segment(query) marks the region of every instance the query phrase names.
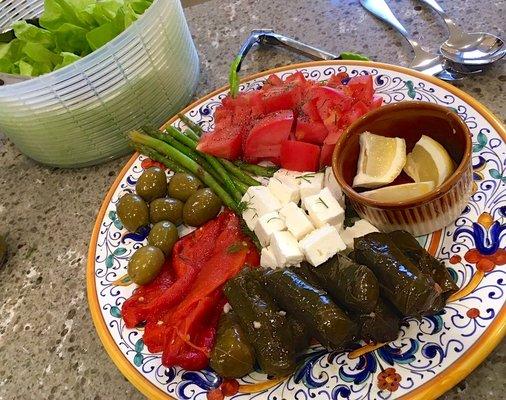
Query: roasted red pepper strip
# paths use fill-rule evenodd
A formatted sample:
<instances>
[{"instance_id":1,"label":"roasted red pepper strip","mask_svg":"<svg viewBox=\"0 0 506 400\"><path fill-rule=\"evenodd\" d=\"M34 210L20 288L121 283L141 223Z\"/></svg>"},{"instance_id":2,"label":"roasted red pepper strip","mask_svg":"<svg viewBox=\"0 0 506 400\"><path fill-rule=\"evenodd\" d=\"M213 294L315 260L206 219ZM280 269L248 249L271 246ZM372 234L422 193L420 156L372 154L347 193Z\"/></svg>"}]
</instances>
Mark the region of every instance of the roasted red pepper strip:
<instances>
[{"instance_id":1,"label":"roasted red pepper strip","mask_svg":"<svg viewBox=\"0 0 506 400\"><path fill-rule=\"evenodd\" d=\"M225 212L220 216L178 241L173 250L171 264L174 278L161 284L159 275L151 284L138 288L130 298L125 301L122 308L122 314L127 328L132 328L144 321L151 315L156 319L150 322L157 322L156 316L161 317L169 309L185 296L203 264L210 256L214 247L213 241L208 239L217 236L228 219ZM153 294L149 296L145 295L146 290ZM195 250L198 245L198 251Z\"/></svg>"},{"instance_id":2,"label":"roasted red pepper strip","mask_svg":"<svg viewBox=\"0 0 506 400\"><path fill-rule=\"evenodd\" d=\"M150 283L136 289L132 296L125 301L122 307L122 316L125 322L126 326L130 328L134 327L145 319L151 304L157 300L174 282L173 272L169 262L167 262L158 276Z\"/></svg>"}]
</instances>

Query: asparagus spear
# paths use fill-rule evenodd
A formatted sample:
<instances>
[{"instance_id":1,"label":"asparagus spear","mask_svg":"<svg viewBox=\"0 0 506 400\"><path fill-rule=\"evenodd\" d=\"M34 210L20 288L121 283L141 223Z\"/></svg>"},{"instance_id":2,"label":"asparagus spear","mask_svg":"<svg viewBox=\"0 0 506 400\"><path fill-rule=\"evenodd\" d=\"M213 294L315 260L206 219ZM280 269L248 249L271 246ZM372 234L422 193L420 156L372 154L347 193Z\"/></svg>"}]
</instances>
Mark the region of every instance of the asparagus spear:
<instances>
[{"instance_id":1,"label":"asparagus spear","mask_svg":"<svg viewBox=\"0 0 506 400\"><path fill-rule=\"evenodd\" d=\"M143 154L153 160L161 163L167 167L170 170L174 172L179 172L186 173L189 171L182 167L169 158L164 156L155 150L143 145L136 145L135 148L139 153Z\"/></svg>"},{"instance_id":2,"label":"asparagus spear","mask_svg":"<svg viewBox=\"0 0 506 400\"><path fill-rule=\"evenodd\" d=\"M163 141L174 147L181 152L202 166L221 183L221 177L211 166L203 156L199 153L186 146L167 133L158 130L150 127L143 127L143 130L151 136Z\"/></svg>"},{"instance_id":3,"label":"asparagus spear","mask_svg":"<svg viewBox=\"0 0 506 400\"><path fill-rule=\"evenodd\" d=\"M238 210L237 203L225 189L216 181L214 177L201 166L186 155L167 143L137 131L132 131L128 133L129 139L136 144L147 146L172 159L195 175L200 179L219 196L225 205L237 213L240 214Z\"/></svg>"},{"instance_id":4,"label":"asparagus spear","mask_svg":"<svg viewBox=\"0 0 506 400\"><path fill-rule=\"evenodd\" d=\"M183 114L179 112L178 116L184 123L185 125L199 136L203 133L203 129L199 125L195 123Z\"/></svg>"},{"instance_id":5,"label":"asparagus spear","mask_svg":"<svg viewBox=\"0 0 506 400\"><path fill-rule=\"evenodd\" d=\"M223 181L224 185L230 192L235 200L239 202L243 196L236 186L235 182L231 178L221 164L215 157L208 155L204 153L200 153L211 166L219 175ZM185 145L195 151L197 145L195 141L189 137L185 135L173 126L169 126L166 131L174 138Z\"/></svg>"},{"instance_id":6,"label":"asparagus spear","mask_svg":"<svg viewBox=\"0 0 506 400\"><path fill-rule=\"evenodd\" d=\"M280 168L275 166L270 167L266 167L258 165L253 164L249 164L239 160L234 162L235 165L244 171L252 174L258 176L268 177L272 177L275 172Z\"/></svg>"},{"instance_id":7,"label":"asparagus spear","mask_svg":"<svg viewBox=\"0 0 506 400\"><path fill-rule=\"evenodd\" d=\"M261 185L261 183L246 173L229 160L225 159L220 159L221 164L234 176L240 181L249 186L256 186Z\"/></svg>"}]
</instances>

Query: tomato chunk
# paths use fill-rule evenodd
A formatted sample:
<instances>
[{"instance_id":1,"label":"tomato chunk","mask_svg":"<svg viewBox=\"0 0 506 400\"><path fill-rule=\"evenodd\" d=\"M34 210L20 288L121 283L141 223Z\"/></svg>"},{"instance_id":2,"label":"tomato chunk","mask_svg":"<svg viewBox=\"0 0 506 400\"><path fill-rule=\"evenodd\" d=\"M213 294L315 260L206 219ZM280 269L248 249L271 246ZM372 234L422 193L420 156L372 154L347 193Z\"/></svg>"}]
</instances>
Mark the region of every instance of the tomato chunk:
<instances>
[{"instance_id":1,"label":"tomato chunk","mask_svg":"<svg viewBox=\"0 0 506 400\"><path fill-rule=\"evenodd\" d=\"M288 138L293 124L294 118L292 110L285 110L270 114L257 121L253 126L244 143L243 153L246 160L250 162L256 162L260 159L264 159L279 160L282 142Z\"/></svg>"},{"instance_id":2,"label":"tomato chunk","mask_svg":"<svg viewBox=\"0 0 506 400\"><path fill-rule=\"evenodd\" d=\"M341 122L344 127L348 127L350 125L356 120L370 111L370 108L364 102L360 101L357 101L352 107L343 117Z\"/></svg>"},{"instance_id":3,"label":"tomato chunk","mask_svg":"<svg viewBox=\"0 0 506 400\"><path fill-rule=\"evenodd\" d=\"M343 81L348 80L349 76L346 72L339 72L339 73L332 75L328 81L326 85L335 88L340 87L344 85Z\"/></svg>"},{"instance_id":4,"label":"tomato chunk","mask_svg":"<svg viewBox=\"0 0 506 400\"><path fill-rule=\"evenodd\" d=\"M295 171L317 171L319 165L320 151L320 147L314 144L291 140L285 140L281 147L281 155L280 160L282 168Z\"/></svg>"},{"instance_id":5,"label":"tomato chunk","mask_svg":"<svg viewBox=\"0 0 506 400\"><path fill-rule=\"evenodd\" d=\"M324 141L328 134L328 130L322 122L312 120L305 114L302 113L298 115L296 124L295 133L295 138L300 141L321 145Z\"/></svg>"},{"instance_id":6,"label":"tomato chunk","mask_svg":"<svg viewBox=\"0 0 506 400\"><path fill-rule=\"evenodd\" d=\"M332 163L332 156L335 146L335 144L323 144L321 151L320 160L319 164L320 168L331 165Z\"/></svg>"},{"instance_id":7,"label":"tomato chunk","mask_svg":"<svg viewBox=\"0 0 506 400\"><path fill-rule=\"evenodd\" d=\"M270 87L262 91L262 95L263 105L266 113L271 113L283 110L292 110L300 101L302 97L302 90L301 86L294 82L286 83L282 86L278 86Z\"/></svg>"},{"instance_id":8,"label":"tomato chunk","mask_svg":"<svg viewBox=\"0 0 506 400\"><path fill-rule=\"evenodd\" d=\"M374 95L372 99L370 107L371 107L371 110L374 109L381 107L381 106L383 103L383 99L382 97L378 95Z\"/></svg>"},{"instance_id":9,"label":"tomato chunk","mask_svg":"<svg viewBox=\"0 0 506 400\"><path fill-rule=\"evenodd\" d=\"M242 133L242 126L230 126L228 127L216 127L215 130L207 133L202 136L197 146L197 150L211 155L232 160L236 159L241 155Z\"/></svg>"},{"instance_id":10,"label":"tomato chunk","mask_svg":"<svg viewBox=\"0 0 506 400\"><path fill-rule=\"evenodd\" d=\"M267 88L269 85L272 86L281 86L283 85L283 81L280 77L275 74L271 74L267 79L264 84L263 88Z\"/></svg>"},{"instance_id":11,"label":"tomato chunk","mask_svg":"<svg viewBox=\"0 0 506 400\"><path fill-rule=\"evenodd\" d=\"M360 76L355 76L349 79L347 85L352 91L354 99L365 101L363 102L370 102L374 93L373 82L372 75L358 75Z\"/></svg>"},{"instance_id":12,"label":"tomato chunk","mask_svg":"<svg viewBox=\"0 0 506 400\"><path fill-rule=\"evenodd\" d=\"M302 86L304 86L307 84L307 80L306 79L301 71L296 71L296 72L290 75L286 78L284 82L287 83L296 83Z\"/></svg>"}]
</instances>

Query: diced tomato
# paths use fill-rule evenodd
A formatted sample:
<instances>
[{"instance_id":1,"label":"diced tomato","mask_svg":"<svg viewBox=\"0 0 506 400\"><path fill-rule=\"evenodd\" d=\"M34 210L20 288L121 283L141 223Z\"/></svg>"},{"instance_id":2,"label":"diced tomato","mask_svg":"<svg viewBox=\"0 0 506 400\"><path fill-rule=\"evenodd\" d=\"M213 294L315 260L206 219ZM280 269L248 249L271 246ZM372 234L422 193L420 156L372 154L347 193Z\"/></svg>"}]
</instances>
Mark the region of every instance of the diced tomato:
<instances>
[{"instance_id":1,"label":"diced tomato","mask_svg":"<svg viewBox=\"0 0 506 400\"><path fill-rule=\"evenodd\" d=\"M335 146L335 144L323 144L321 151L319 166L321 168L325 166L328 166L332 164L332 156Z\"/></svg>"},{"instance_id":2,"label":"diced tomato","mask_svg":"<svg viewBox=\"0 0 506 400\"><path fill-rule=\"evenodd\" d=\"M354 104L350 110L346 112L341 121L341 125L346 128L350 125L356 120L370 111L370 109L364 102L360 101L359 101Z\"/></svg>"},{"instance_id":3,"label":"diced tomato","mask_svg":"<svg viewBox=\"0 0 506 400\"><path fill-rule=\"evenodd\" d=\"M292 110L285 110L269 114L256 122L253 126L244 142L244 146L243 151L245 160L249 162L255 162L260 159L264 159L279 160L281 148L281 143L289 137L294 118Z\"/></svg>"},{"instance_id":4,"label":"diced tomato","mask_svg":"<svg viewBox=\"0 0 506 400\"><path fill-rule=\"evenodd\" d=\"M271 74L267 79L264 84L263 88L267 88L269 86L281 86L283 85L283 81L280 77L275 74Z\"/></svg>"},{"instance_id":5,"label":"diced tomato","mask_svg":"<svg viewBox=\"0 0 506 400\"><path fill-rule=\"evenodd\" d=\"M383 103L383 97L382 97L378 95L374 95L372 98L372 100L370 106L371 110L381 107L381 106Z\"/></svg>"},{"instance_id":6,"label":"diced tomato","mask_svg":"<svg viewBox=\"0 0 506 400\"><path fill-rule=\"evenodd\" d=\"M238 392L239 388L239 384L237 380L235 379L225 379L223 383L221 384L220 388L222 392L225 396L232 396L236 394Z\"/></svg>"},{"instance_id":7,"label":"diced tomato","mask_svg":"<svg viewBox=\"0 0 506 400\"><path fill-rule=\"evenodd\" d=\"M340 136L343 134L344 130L345 129L340 128L332 132L325 138L324 143L324 144L328 144L335 145L337 142Z\"/></svg>"},{"instance_id":8,"label":"diced tomato","mask_svg":"<svg viewBox=\"0 0 506 400\"><path fill-rule=\"evenodd\" d=\"M242 126L231 126L227 127L216 127L215 130L207 133L202 136L197 146L197 150L208 154L227 159L234 160L240 156L241 152L242 136L241 137L242 130Z\"/></svg>"},{"instance_id":9,"label":"diced tomato","mask_svg":"<svg viewBox=\"0 0 506 400\"><path fill-rule=\"evenodd\" d=\"M343 80L347 80L350 76L345 72L339 72L339 73L332 75L327 82L326 85L332 87L332 88L336 88L340 87L344 85Z\"/></svg>"},{"instance_id":10,"label":"diced tomato","mask_svg":"<svg viewBox=\"0 0 506 400\"><path fill-rule=\"evenodd\" d=\"M313 99L317 97L319 103L330 103L329 106L338 107L340 111L345 111L349 109L353 103L353 99L349 95L348 90L344 87L334 88L327 86L314 86L309 89L309 94Z\"/></svg>"},{"instance_id":11,"label":"diced tomato","mask_svg":"<svg viewBox=\"0 0 506 400\"><path fill-rule=\"evenodd\" d=\"M215 389L213 389L207 392L206 396L206 400L224 400L224 396L225 397L221 390L222 389L217 388Z\"/></svg>"},{"instance_id":12,"label":"diced tomato","mask_svg":"<svg viewBox=\"0 0 506 400\"><path fill-rule=\"evenodd\" d=\"M291 140L285 140L281 147L281 154L280 161L282 168L295 171L316 171L318 170L320 154L320 147L314 144Z\"/></svg>"},{"instance_id":13,"label":"diced tomato","mask_svg":"<svg viewBox=\"0 0 506 400\"><path fill-rule=\"evenodd\" d=\"M329 132L323 123L321 122L311 120L306 114L300 113L297 117L295 132L295 138L300 141L321 145L325 139Z\"/></svg>"},{"instance_id":14,"label":"diced tomato","mask_svg":"<svg viewBox=\"0 0 506 400\"><path fill-rule=\"evenodd\" d=\"M264 113L264 109L262 97L262 92L255 90L253 91L239 93L236 100L235 107L235 111L237 114L240 110L244 114L249 114L251 118L256 118Z\"/></svg>"},{"instance_id":15,"label":"diced tomato","mask_svg":"<svg viewBox=\"0 0 506 400\"><path fill-rule=\"evenodd\" d=\"M216 108L214 114L214 121L216 125L231 125L232 121L232 117L233 115L230 110L221 105Z\"/></svg>"},{"instance_id":16,"label":"diced tomato","mask_svg":"<svg viewBox=\"0 0 506 400\"><path fill-rule=\"evenodd\" d=\"M296 72L290 75L286 78L284 82L287 83L296 83L302 86L305 86L307 82L307 81L302 72L300 71L296 71Z\"/></svg>"},{"instance_id":17,"label":"diced tomato","mask_svg":"<svg viewBox=\"0 0 506 400\"><path fill-rule=\"evenodd\" d=\"M235 98L234 98L229 95L227 95L221 100L222 106L228 109L234 109L236 102Z\"/></svg>"},{"instance_id":18,"label":"diced tomato","mask_svg":"<svg viewBox=\"0 0 506 400\"><path fill-rule=\"evenodd\" d=\"M274 86L262 91L262 97L264 109L266 113L271 113L283 110L292 110L297 105L298 105L302 97L302 89L300 85L293 83L286 83L282 86Z\"/></svg>"},{"instance_id":19,"label":"diced tomato","mask_svg":"<svg viewBox=\"0 0 506 400\"><path fill-rule=\"evenodd\" d=\"M318 109L316 105L317 101L317 99L307 100L307 98L305 102L301 107L301 111L308 116L311 120L321 122L322 120L318 111Z\"/></svg>"},{"instance_id":20,"label":"diced tomato","mask_svg":"<svg viewBox=\"0 0 506 400\"><path fill-rule=\"evenodd\" d=\"M167 167L163 164L159 162L153 160L149 158L145 158L141 163L141 166L144 170L155 166L158 167L163 170L167 169Z\"/></svg>"},{"instance_id":21,"label":"diced tomato","mask_svg":"<svg viewBox=\"0 0 506 400\"><path fill-rule=\"evenodd\" d=\"M361 100L365 102L370 102L374 93L374 91L372 75L361 75L352 77L348 82L347 85L353 92L353 97L358 100Z\"/></svg>"}]
</instances>

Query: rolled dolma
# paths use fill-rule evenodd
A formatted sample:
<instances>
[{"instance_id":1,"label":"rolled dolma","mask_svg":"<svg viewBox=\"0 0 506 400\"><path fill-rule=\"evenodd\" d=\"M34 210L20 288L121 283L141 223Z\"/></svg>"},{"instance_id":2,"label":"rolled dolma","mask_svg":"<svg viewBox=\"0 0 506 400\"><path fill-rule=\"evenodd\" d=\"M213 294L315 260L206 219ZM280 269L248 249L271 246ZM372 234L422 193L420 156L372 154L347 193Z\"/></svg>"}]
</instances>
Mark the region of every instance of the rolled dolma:
<instances>
[{"instance_id":1,"label":"rolled dolma","mask_svg":"<svg viewBox=\"0 0 506 400\"><path fill-rule=\"evenodd\" d=\"M310 284L291 270L278 269L269 271L264 274L265 287L282 308L304 324L309 330L311 336L316 338L323 346L329 349L341 349L357 335L357 325L333 302L325 291Z\"/></svg>"},{"instance_id":2,"label":"rolled dolma","mask_svg":"<svg viewBox=\"0 0 506 400\"><path fill-rule=\"evenodd\" d=\"M319 287L321 286L319 280L313 272L315 267L304 260L299 266L294 266L287 268L296 274L311 285L314 286Z\"/></svg>"},{"instance_id":3,"label":"rolled dolma","mask_svg":"<svg viewBox=\"0 0 506 400\"><path fill-rule=\"evenodd\" d=\"M297 353L305 351L309 345L311 338L308 328L300 321L288 313L287 316L288 322L291 328L293 341L295 350ZM307 268L304 267L303 264L311 265L307 263L302 263L300 267L290 267L291 270L298 273L305 279L309 279L313 282L317 283L316 277L312 276ZM266 284L264 277L265 272L270 269L258 268L250 273L264 285ZM287 311L281 311L282 313Z\"/></svg>"},{"instance_id":4,"label":"rolled dolma","mask_svg":"<svg viewBox=\"0 0 506 400\"><path fill-rule=\"evenodd\" d=\"M210 360L210 365L221 377L230 378L239 378L248 374L254 370L255 362L254 351L238 321L233 310L227 313L223 313L219 321L215 344L211 353Z\"/></svg>"},{"instance_id":5,"label":"rolled dolma","mask_svg":"<svg viewBox=\"0 0 506 400\"><path fill-rule=\"evenodd\" d=\"M253 347L256 359L262 371L269 375L276 376L283 376L291 374L295 367L295 350L290 326L287 320L286 313L280 310L273 299L254 276L245 270L229 281L224 285L224 292L244 332L246 338Z\"/></svg>"},{"instance_id":6,"label":"rolled dolma","mask_svg":"<svg viewBox=\"0 0 506 400\"><path fill-rule=\"evenodd\" d=\"M383 299L379 298L375 309L370 313L360 315L357 319L357 323L359 326L361 339L367 342L373 342L377 343L382 342L388 342L396 339L398 336L401 321L395 310L392 306L386 303Z\"/></svg>"},{"instance_id":7,"label":"rolled dolma","mask_svg":"<svg viewBox=\"0 0 506 400\"><path fill-rule=\"evenodd\" d=\"M418 317L428 312L432 308L440 293L439 289L432 278L422 273L416 265L397 247L387 233L374 232L355 239L354 244L356 261L369 267L373 272L378 280L382 294L400 311L403 316L411 316Z\"/></svg>"},{"instance_id":8,"label":"rolled dolma","mask_svg":"<svg viewBox=\"0 0 506 400\"><path fill-rule=\"evenodd\" d=\"M291 328L294 346L296 353L299 353L304 351L308 348L310 343L311 337L310 333L308 329L303 323L292 316L288 315L288 321Z\"/></svg>"},{"instance_id":9,"label":"rolled dolma","mask_svg":"<svg viewBox=\"0 0 506 400\"><path fill-rule=\"evenodd\" d=\"M379 296L379 284L374 274L369 268L364 265L360 265L344 255L338 253L333 257L317 267L312 267L311 271L318 279L320 284L337 303L342 306L345 310L356 313L370 313L375 309Z\"/></svg>"},{"instance_id":10,"label":"rolled dolma","mask_svg":"<svg viewBox=\"0 0 506 400\"><path fill-rule=\"evenodd\" d=\"M388 234L395 243L398 248L425 274L431 276L441 289L441 298L442 307L435 307L440 308L444 307L446 301L452 294L456 292L459 288L451 276L444 263L429 254L419 243L416 238L406 231L398 230Z\"/></svg>"}]
</instances>

